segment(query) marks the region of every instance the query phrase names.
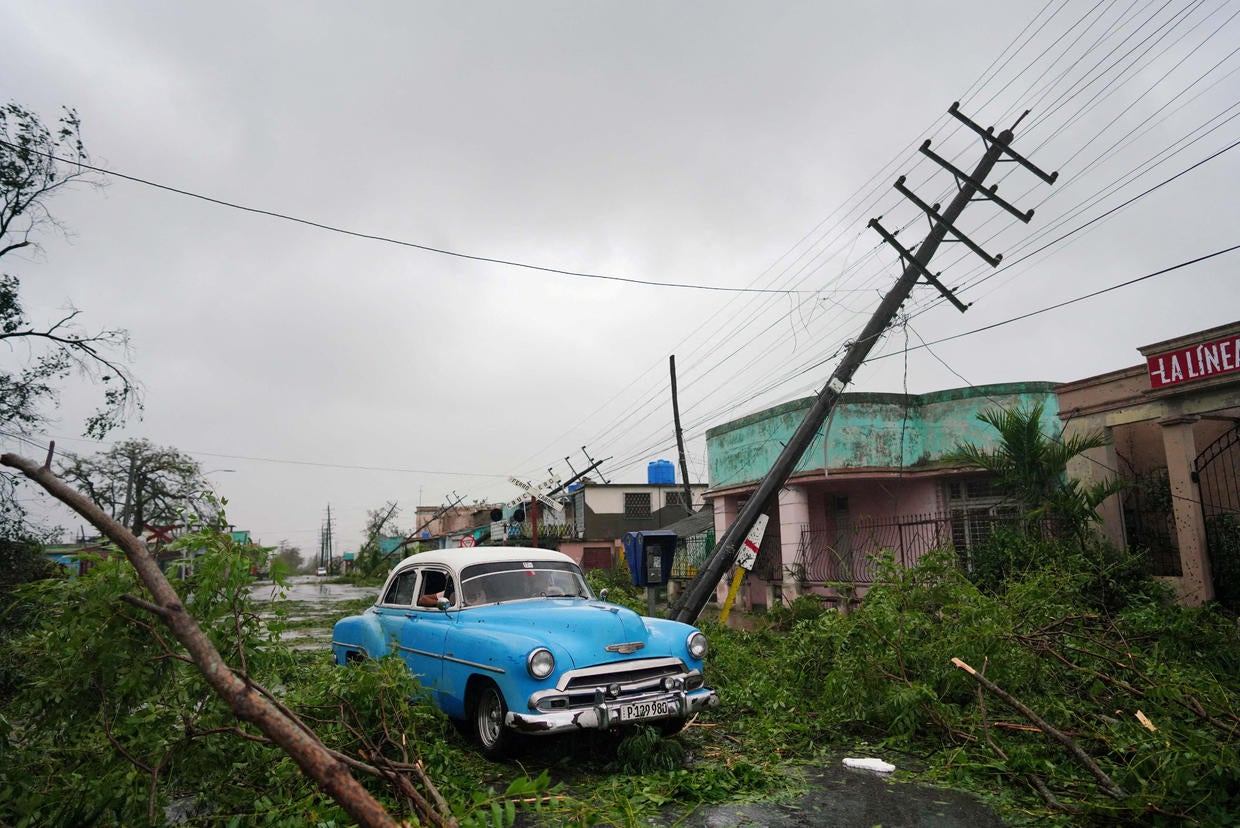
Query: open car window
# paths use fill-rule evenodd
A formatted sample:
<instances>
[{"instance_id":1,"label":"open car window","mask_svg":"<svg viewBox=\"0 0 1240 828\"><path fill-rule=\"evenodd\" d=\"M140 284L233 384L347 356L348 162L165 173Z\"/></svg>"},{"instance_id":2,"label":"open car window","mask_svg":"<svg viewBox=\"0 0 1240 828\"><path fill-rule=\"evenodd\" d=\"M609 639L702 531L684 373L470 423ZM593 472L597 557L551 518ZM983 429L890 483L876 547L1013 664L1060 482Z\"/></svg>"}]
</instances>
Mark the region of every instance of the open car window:
<instances>
[{"instance_id":1,"label":"open car window","mask_svg":"<svg viewBox=\"0 0 1240 828\"><path fill-rule=\"evenodd\" d=\"M456 605L456 596L455 583L449 572L436 569L422 570L422 578L417 591L418 597L417 606L424 608L437 608L439 597L448 598L450 605Z\"/></svg>"}]
</instances>

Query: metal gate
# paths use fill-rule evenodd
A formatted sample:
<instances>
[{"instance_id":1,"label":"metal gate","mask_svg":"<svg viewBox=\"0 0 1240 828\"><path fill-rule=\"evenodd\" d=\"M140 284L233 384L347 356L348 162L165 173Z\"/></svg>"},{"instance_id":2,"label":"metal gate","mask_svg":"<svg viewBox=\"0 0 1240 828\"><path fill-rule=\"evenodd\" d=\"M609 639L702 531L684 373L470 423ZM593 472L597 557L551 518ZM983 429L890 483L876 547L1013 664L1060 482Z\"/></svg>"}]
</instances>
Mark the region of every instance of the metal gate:
<instances>
[{"instance_id":1,"label":"metal gate","mask_svg":"<svg viewBox=\"0 0 1240 828\"><path fill-rule=\"evenodd\" d=\"M1157 576L1182 576L1182 571L1168 470L1165 466L1137 471L1127 457L1117 451L1117 456L1121 462L1121 476L1127 486L1120 492L1126 545L1130 550L1141 550L1147 573Z\"/></svg>"},{"instance_id":2,"label":"metal gate","mask_svg":"<svg viewBox=\"0 0 1240 828\"><path fill-rule=\"evenodd\" d=\"M1234 610L1240 609L1240 473L1240 425L1221 436L1202 451L1194 461L1192 472L1201 496L1201 507L1206 530L1207 549L1210 557L1216 598L1221 604Z\"/></svg>"}]
</instances>

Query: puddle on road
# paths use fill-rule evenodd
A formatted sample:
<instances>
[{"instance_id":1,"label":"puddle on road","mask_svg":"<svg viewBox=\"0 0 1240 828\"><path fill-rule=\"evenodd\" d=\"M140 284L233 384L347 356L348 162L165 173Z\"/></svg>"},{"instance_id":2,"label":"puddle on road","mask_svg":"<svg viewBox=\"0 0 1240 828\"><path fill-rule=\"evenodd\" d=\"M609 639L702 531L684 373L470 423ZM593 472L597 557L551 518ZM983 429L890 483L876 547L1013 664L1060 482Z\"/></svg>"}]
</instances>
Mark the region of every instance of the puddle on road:
<instances>
[{"instance_id":1,"label":"puddle on road","mask_svg":"<svg viewBox=\"0 0 1240 828\"><path fill-rule=\"evenodd\" d=\"M281 637L298 649L312 649L329 645L332 625L350 611L339 605L361 599L374 600L379 590L377 586L360 587L349 583L336 583L332 579L309 575L291 577L287 590L279 590L269 581L258 581L250 587L250 593L261 615L269 617L274 607L279 604L287 611L286 622L294 628L285 631Z\"/></svg>"}]
</instances>

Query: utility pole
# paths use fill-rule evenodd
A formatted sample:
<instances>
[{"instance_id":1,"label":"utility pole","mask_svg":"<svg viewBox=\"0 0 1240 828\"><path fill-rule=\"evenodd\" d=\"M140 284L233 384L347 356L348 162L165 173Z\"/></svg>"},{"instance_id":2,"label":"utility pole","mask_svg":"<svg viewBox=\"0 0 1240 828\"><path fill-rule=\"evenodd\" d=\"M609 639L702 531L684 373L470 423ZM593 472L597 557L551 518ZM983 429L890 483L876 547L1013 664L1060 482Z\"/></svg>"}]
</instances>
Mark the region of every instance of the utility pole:
<instances>
[{"instance_id":1,"label":"utility pole","mask_svg":"<svg viewBox=\"0 0 1240 828\"><path fill-rule=\"evenodd\" d=\"M895 187L919 205L931 220L931 229L914 254L901 247L875 218L868 223L898 250L907 267L882 301L857 340L852 343L802 421L766 475L668 614L671 619L693 624L701 612L710 595L735 560L740 543L759 515L765 512L820 428L824 425L841 394L921 277L946 295L960 310L966 309L926 267L949 232L995 267L1002 256L988 256L953 224L974 197L992 200L1027 223L1033 212L1021 213L995 195L997 184L987 188L982 184L996 163L1003 159L1017 162L1048 183L1053 183L1058 174L1045 174L1009 147L1014 135L1011 128L994 135L994 128L983 129L958 112L958 103L953 103L948 112L979 135L988 148L971 175L959 170L929 151L930 141L925 141L920 150L950 171L956 179L958 192L941 215L937 205L927 205L904 188L904 176L898 180Z\"/></svg>"},{"instance_id":2,"label":"utility pole","mask_svg":"<svg viewBox=\"0 0 1240 828\"><path fill-rule=\"evenodd\" d=\"M327 568L330 571L333 556L332 549L332 525L330 503L327 507L327 515L325 525L321 529L319 561L318 566Z\"/></svg>"},{"instance_id":3,"label":"utility pole","mask_svg":"<svg viewBox=\"0 0 1240 828\"><path fill-rule=\"evenodd\" d=\"M679 462L684 490L684 504L687 514L691 515L694 513L685 452L678 405L677 380L674 355L669 355L671 397L673 410L675 434L679 457Z\"/></svg>"},{"instance_id":4,"label":"utility pole","mask_svg":"<svg viewBox=\"0 0 1240 828\"><path fill-rule=\"evenodd\" d=\"M547 493L549 497L559 493L578 480L582 478L591 471L598 467L603 463L611 459L611 457L596 461L592 461L590 465L581 472L575 472L573 476L558 486ZM573 469L570 462L570 469Z\"/></svg>"},{"instance_id":5,"label":"utility pole","mask_svg":"<svg viewBox=\"0 0 1240 828\"><path fill-rule=\"evenodd\" d=\"M600 465L603 461L595 461L589 454L584 444L581 449L590 463L592 468ZM600 470L600 476L604 484L610 483L609 482Z\"/></svg>"}]
</instances>

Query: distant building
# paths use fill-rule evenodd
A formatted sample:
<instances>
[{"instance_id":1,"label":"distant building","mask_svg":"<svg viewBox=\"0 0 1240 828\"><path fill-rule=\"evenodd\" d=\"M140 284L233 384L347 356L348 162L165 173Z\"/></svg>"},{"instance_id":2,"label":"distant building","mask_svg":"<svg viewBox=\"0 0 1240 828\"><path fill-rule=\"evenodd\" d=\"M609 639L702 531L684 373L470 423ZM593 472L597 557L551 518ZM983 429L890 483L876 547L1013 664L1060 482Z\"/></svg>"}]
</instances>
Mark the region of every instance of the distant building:
<instances>
[{"instance_id":1,"label":"distant building","mask_svg":"<svg viewBox=\"0 0 1240 828\"><path fill-rule=\"evenodd\" d=\"M621 484L585 481L563 495L565 531L560 539L559 550L573 557L584 569L611 568L622 550L622 539L625 533L653 529L665 529L703 507L707 485L694 483L690 487L691 504L686 509L684 485L673 483Z\"/></svg>"},{"instance_id":2,"label":"distant building","mask_svg":"<svg viewBox=\"0 0 1240 828\"><path fill-rule=\"evenodd\" d=\"M91 539L84 539L74 543L46 545L43 549L43 556L64 573L72 577L83 575L94 567L99 559L105 560L114 555L121 555L106 538L98 537Z\"/></svg>"}]
</instances>

